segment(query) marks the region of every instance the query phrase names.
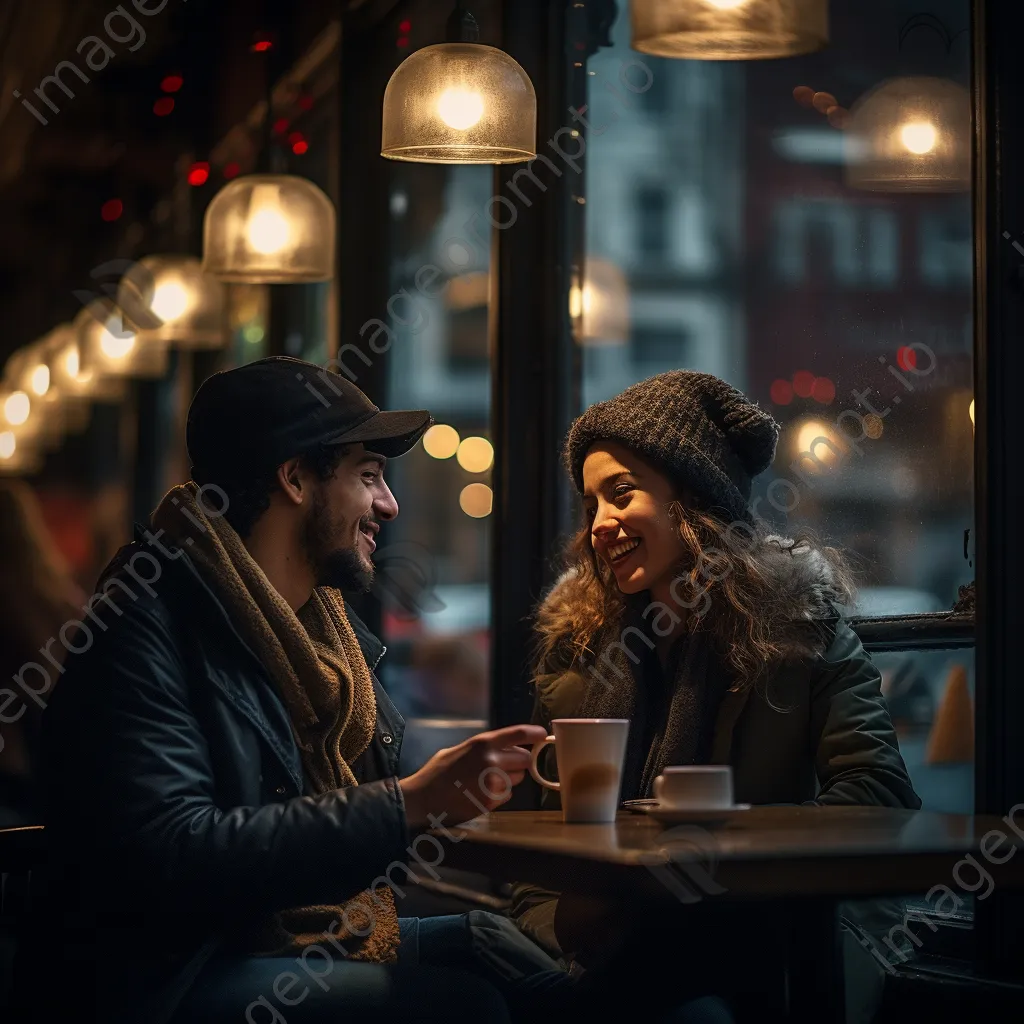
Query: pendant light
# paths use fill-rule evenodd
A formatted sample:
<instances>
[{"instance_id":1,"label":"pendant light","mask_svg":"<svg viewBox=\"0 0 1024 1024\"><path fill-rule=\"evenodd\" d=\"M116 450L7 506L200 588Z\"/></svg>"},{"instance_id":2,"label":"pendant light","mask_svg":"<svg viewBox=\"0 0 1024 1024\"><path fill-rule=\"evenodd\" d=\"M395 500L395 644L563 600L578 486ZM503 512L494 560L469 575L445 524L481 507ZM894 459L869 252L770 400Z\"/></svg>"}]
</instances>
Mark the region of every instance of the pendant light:
<instances>
[{"instance_id":1,"label":"pendant light","mask_svg":"<svg viewBox=\"0 0 1024 1024\"><path fill-rule=\"evenodd\" d=\"M252 174L233 179L213 198L204 216L204 241L202 271L222 281L265 284L329 281L334 275L336 225L334 208L329 198L312 182L297 176L282 174Z\"/></svg>"},{"instance_id":2,"label":"pendant light","mask_svg":"<svg viewBox=\"0 0 1024 1024\"><path fill-rule=\"evenodd\" d=\"M0 476L23 475L34 473L41 469L43 464L42 456L37 446L24 436L17 433L0 420Z\"/></svg>"},{"instance_id":3,"label":"pendant light","mask_svg":"<svg viewBox=\"0 0 1024 1024\"><path fill-rule=\"evenodd\" d=\"M161 341L142 340L121 310L108 299L100 298L92 301L82 309L73 322L78 344L79 372L86 372L100 379L126 377L159 378L166 373L168 365L166 345Z\"/></svg>"},{"instance_id":4,"label":"pendant light","mask_svg":"<svg viewBox=\"0 0 1024 1024\"><path fill-rule=\"evenodd\" d=\"M46 361L43 345L45 338L17 351L10 357L5 367L4 384L9 393L25 395L31 408L32 418L32 430L44 445L58 446L65 432L65 410Z\"/></svg>"},{"instance_id":5,"label":"pendant light","mask_svg":"<svg viewBox=\"0 0 1024 1024\"><path fill-rule=\"evenodd\" d=\"M479 43L478 24L459 0L447 26L447 42L424 47L408 56L390 77L384 96L381 156L398 161L451 164L502 164L529 161L536 156L536 94L529 76L511 56L499 49Z\"/></svg>"},{"instance_id":6,"label":"pendant light","mask_svg":"<svg viewBox=\"0 0 1024 1024\"><path fill-rule=\"evenodd\" d=\"M787 57L815 52L828 44L828 0L632 0L632 48L641 52L662 57L713 60L751 60Z\"/></svg>"},{"instance_id":7,"label":"pendant light","mask_svg":"<svg viewBox=\"0 0 1024 1024\"><path fill-rule=\"evenodd\" d=\"M67 322L60 325L44 337L43 343L51 378L63 401L71 409L69 430L74 430L80 422L84 426L87 421L90 401L117 401L123 396L124 388L121 379L110 377L103 378L83 367L76 330L73 324Z\"/></svg>"},{"instance_id":8,"label":"pendant light","mask_svg":"<svg viewBox=\"0 0 1024 1024\"><path fill-rule=\"evenodd\" d=\"M258 172L234 178L215 195L204 214L202 271L222 281L259 284L321 282L334 277L336 242L336 217L334 207L327 195L311 181L295 175L274 172L271 165L276 151L272 130L273 112L273 78L269 61L275 44L268 36L252 48L263 56L265 89L264 139L258 160Z\"/></svg>"},{"instance_id":9,"label":"pendant light","mask_svg":"<svg viewBox=\"0 0 1024 1024\"><path fill-rule=\"evenodd\" d=\"M948 79L924 76L911 76L887 80L868 92L852 106L846 128L847 154L847 184L859 189L890 192L956 192L969 190L971 181L971 104L968 89Z\"/></svg>"},{"instance_id":10,"label":"pendant light","mask_svg":"<svg viewBox=\"0 0 1024 1024\"><path fill-rule=\"evenodd\" d=\"M226 343L224 284L204 272L200 262L196 257L182 255L146 256L134 264L120 280L116 301L135 331L139 344L173 345L185 349L219 349Z\"/></svg>"}]
</instances>

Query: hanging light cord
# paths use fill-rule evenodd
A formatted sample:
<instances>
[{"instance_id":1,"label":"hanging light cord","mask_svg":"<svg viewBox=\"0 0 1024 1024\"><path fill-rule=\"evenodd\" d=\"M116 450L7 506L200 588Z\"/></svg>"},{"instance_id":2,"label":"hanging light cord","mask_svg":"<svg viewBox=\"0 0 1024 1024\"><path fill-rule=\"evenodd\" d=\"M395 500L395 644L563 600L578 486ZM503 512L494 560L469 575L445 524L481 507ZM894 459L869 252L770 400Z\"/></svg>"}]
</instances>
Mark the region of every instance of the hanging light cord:
<instances>
[{"instance_id":1,"label":"hanging light cord","mask_svg":"<svg viewBox=\"0 0 1024 1024\"><path fill-rule=\"evenodd\" d=\"M446 42L454 42L475 43L479 41L479 26L473 15L465 8L463 0L456 0L455 7L446 24Z\"/></svg>"}]
</instances>

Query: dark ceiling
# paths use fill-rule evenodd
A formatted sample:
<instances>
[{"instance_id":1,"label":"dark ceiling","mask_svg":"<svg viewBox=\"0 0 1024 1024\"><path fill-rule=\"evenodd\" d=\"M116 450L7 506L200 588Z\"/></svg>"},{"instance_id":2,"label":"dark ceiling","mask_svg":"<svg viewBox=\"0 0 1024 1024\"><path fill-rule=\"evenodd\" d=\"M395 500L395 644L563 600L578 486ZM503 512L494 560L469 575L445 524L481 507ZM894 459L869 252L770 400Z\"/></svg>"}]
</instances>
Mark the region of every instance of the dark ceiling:
<instances>
[{"instance_id":1,"label":"dark ceiling","mask_svg":"<svg viewBox=\"0 0 1024 1024\"><path fill-rule=\"evenodd\" d=\"M190 159L205 159L216 142L246 117L264 94L267 69L275 79L343 6L335 0L304 0L301 6L273 0L122 0L0 0L0 280L0 359L76 314L80 304L73 293L91 287L90 271L103 262L186 245L198 252L196 211L181 210L181 180ZM157 117L153 104L162 96L161 81L170 73L184 79L171 114ZM270 30L278 41L272 61L250 51L257 33ZM119 219L105 223L100 212L105 201L116 198L124 204ZM200 211L210 196L197 194L190 203ZM23 104L26 100L49 122L45 125ZM59 71L60 83L45 80ZM57 112L35 90L41 89Z\"/></svg>"}]
</instances>

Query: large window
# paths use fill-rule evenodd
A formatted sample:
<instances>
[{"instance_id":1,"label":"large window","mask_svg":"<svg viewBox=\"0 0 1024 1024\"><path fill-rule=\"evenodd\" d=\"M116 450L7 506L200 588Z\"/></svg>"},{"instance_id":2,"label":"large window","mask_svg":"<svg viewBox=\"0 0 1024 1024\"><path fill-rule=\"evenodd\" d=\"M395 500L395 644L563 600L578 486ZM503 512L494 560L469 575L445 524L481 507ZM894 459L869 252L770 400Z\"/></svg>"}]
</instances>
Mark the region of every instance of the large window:
<instances>
[{"instance_id":1,"label":"large window","mask_svg":"<svg viewBox=\"0 0 1024 1024\"><path fill-rule=\"evenodd\" d=\"M380 666L384 684L407 720L402 769L414 770L436 750L481 729L488 715L490 480L488 322L489 250L464 229L491 194L489 167L439 167L399 163L391 171L391 282L394 340L389 353L388 402L394 408L427 408L437 424L424 443L389 467L389 478L400 504L407 496L411 510L388 528L388 540L378 558L384 604L383 637L390 651ZM438 268L438 278L422 268Z\"/></svg>"},{"instance_id":2,"label":"large window","mask_svg":"<svg viewBox=\"0 0 1024 1024\"><path fill-rule=\"evenodd\" d=\"M969 66L968 0L925 3L926 13L884 0L831 4L831 43L821 54L775 61L720 62L653 58L630 49L630 3L620 1L609 39L587 62L587 117L584 298L580 331L583 405L609 397L636 381L669 369L690 368L722 376L767 408L783 427L775 463L755 484L755 510L782 532L809 531L849 552L860 575L859 615L902 616L952 609L960 587L973 579L970 541L973 519L972 244L970 192L869 191L856 187L852 170L858 156L848 120L801 104L793 91L801 86L832 94L845 110L876 85L898 77L930 76L968 86ZM926 806L948 811L972 808L973 651L878 655L905 755Z\"/></svg>"}]
</instances>

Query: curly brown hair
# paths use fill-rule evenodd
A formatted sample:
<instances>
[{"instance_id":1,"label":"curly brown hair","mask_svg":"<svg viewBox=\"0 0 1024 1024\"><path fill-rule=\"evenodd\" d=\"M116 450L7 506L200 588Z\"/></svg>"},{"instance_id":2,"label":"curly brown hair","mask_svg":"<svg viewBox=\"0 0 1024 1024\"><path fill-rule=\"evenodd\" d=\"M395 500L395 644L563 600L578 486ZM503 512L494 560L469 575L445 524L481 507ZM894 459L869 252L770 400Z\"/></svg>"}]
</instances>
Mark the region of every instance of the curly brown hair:
<instances>
[{"instance_id":1,"label":"curly brown hair","mask_svg":"<svg viewBox=\"0 0 1024 1024\"><path fill-rule=\"evenodd\" d=\"M672 589L687 632L708 631L735 681L733 690L753 686L768 668L782 660L812 656L822 651L821 635L809 623L831 614L831 603L848 604L854 597L853 575L841 551L818 544L808 532L789 539L771 533L764 522L726 522L681 500L667 506L685 548ZM576 533L564 549L564 575L536 612L536 676L578 667L594 660L603 642L619 634L629 599L618 588L610 570L594 553L589 523Z\"/></svg>"}]
</instances>

